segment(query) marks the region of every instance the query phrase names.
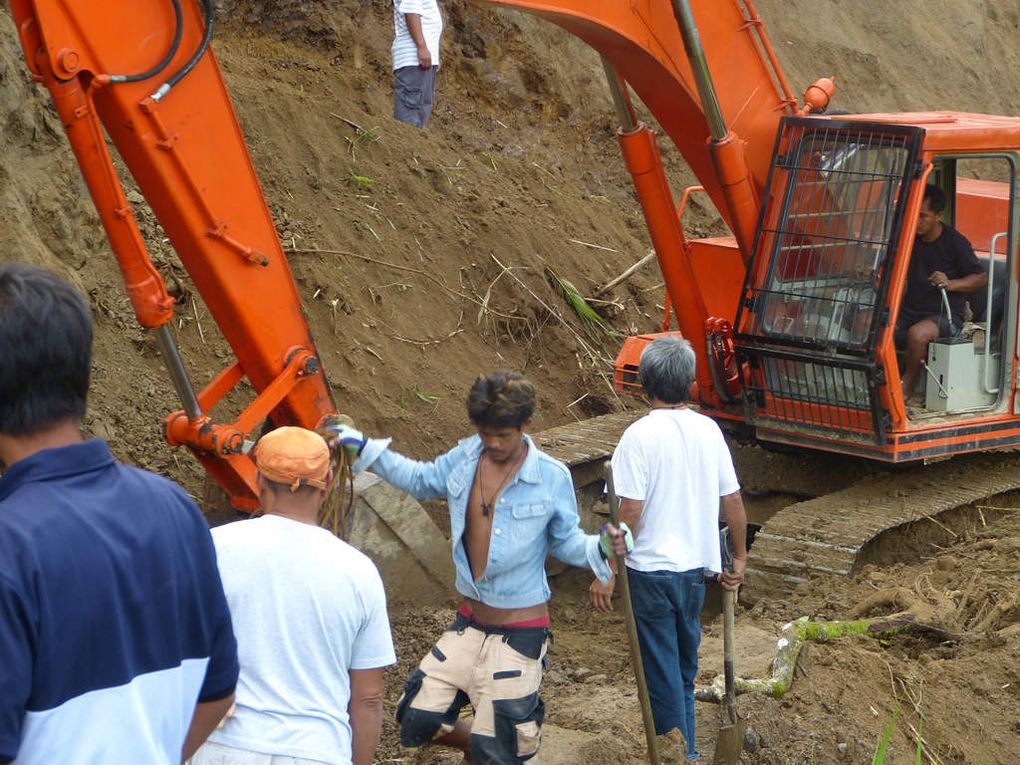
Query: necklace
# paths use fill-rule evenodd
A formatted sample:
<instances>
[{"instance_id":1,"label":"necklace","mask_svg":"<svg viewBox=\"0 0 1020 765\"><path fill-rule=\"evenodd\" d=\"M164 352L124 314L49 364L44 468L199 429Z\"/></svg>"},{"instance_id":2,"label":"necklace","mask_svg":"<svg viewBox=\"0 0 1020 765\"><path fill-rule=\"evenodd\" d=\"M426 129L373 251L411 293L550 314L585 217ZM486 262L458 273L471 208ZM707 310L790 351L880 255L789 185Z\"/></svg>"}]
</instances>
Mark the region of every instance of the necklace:
<instances>
[{"instance_id":1,"label":"necklace","mask_svg":"<svg viewBox=\"0 0 1020 765\"><path fill-rule=\"evenodd\" d=\"M481 507L483 516L488 517L493 510L493 504L496 498L506 484L514 470L518 467L521 461L521 453L514 457L502 478L497 488L490 497L488 503L485 499L481 478L481 467L482 459L486 456L484 451L479 458L476 468L475 484L477 485L479 497L481 501ZM523 451L519 445L518 452ZM523 446L524 442L522 439L521 443Z\"/></svg>"}]
</instances>

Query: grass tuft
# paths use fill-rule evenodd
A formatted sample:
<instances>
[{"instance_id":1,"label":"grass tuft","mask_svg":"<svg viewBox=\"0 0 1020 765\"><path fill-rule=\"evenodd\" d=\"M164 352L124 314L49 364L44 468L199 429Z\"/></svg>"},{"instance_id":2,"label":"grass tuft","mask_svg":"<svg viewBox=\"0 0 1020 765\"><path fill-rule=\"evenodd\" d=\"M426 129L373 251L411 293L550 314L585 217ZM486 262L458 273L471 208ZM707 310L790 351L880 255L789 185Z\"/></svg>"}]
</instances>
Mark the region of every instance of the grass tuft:
<instances>
[{"instance_id":1,"label":"grass tuft","mask_svg":"<svg viewBox=\"0 0 1020 765\"><path fill-rule=\"evenodd\" d=\"M546 264L544 268L553 285L561 294L579 317L586 331L592 334L597 332L610 337L618 337L623 335L610 327L605 321L588 303L575 286L568 280L560 276L553 268Z\"/></svg>"},{"instance_id":2,"label":"grass tuft","mask_svg":"<svg viewBox=\"0 0 1020 765\"><path fill-rule=\"evenodd\" d=\"M884 734L874 755L872 761L872 765L884 765L887 751L895 724L901 709L901 701L898 701L891 718L885 730Z\"/></svg>"}]
</instances>

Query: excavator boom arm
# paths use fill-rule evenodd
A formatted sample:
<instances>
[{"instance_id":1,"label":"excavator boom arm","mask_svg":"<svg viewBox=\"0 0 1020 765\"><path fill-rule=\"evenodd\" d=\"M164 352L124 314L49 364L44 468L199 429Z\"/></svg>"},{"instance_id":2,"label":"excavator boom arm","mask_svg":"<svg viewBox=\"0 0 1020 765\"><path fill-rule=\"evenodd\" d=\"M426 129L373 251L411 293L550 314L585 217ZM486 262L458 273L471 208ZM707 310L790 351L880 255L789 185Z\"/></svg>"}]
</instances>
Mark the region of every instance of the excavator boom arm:
<instances>
[{"instance_id":1,"label":"excavator boom arm","mask_svg":"<svg viewBox=\"0 0 1020 765\"><path fill-rule=\"evenodd\" d=\"M476 2L519 9L554 23L593 47L635 91L669 136L733 230L755 227L757 210L748 211L755 219L748 221L735 221L723 194L727 180L713 160L710 144L724 137L716 135L698 88L696 66L701 62L711 75L721 116L727 130L742 142L744 157L754 186L758 192L764 187L780 118L798 111L751 0L555 0L476 0ZM692 66L679 25L677 7L688 5L705 58Z\"/></svg>"},{"instance_id":2,"label":"excavator boom arm","mask_svg":"<svg viewBox=\"0 0 1020 765\"><path fill-rule=\"evenodd\" d=\"M317 358L295 285L212 50L207 46L212 24L212 0L15 0L13 0L11 6L30 71L50 92L115 253L140 322L158 333L185 408L167 419L168 440L189 447L240 508L255 506L254 466L242 450L243 437L264 418L312 427L321 415L335 411L330 389ZM173 303L148 254L106 146L106 135L114 143L238 360L199 394L192 392L169 331ZM233 424L214 424L207 411L243 377L250 381L258 396Z\"/></svg>"}]
</instances>

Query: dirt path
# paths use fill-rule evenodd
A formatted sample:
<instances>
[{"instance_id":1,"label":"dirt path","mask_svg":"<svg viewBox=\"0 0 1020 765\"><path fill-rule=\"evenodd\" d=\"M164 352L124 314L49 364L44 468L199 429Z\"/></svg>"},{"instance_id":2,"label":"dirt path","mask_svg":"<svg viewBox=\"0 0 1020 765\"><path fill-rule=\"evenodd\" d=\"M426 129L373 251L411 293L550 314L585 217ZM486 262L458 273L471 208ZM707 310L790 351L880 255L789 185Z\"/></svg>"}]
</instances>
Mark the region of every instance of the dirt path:
<instances>
[{"instance_id":1,"label":"dirt path","mask_svg":"<svg viewBox=\"0 0 1020 765\"><path fill-rule=\"evenodd\" d=\"M868 566L855 578L817 579L783 602L763 601L737 615L737 672L744 678L769 678L778 634L786 622L803 616L825 621L889 614L913 605L942 629L963 635L959 643L944 643L923 634L906 633L887 639L852 637L803 647L791 691L780 699L742 694L737 703L753 731L754 746L745 751L744 762L762 765L798 765L869 762L898 704L901 710L893 731L887 764L915 763L918 736L924 741L923 762L1011 764L1020 748L1020 726L1015 715L1020 691L1020 494L998 496L988 505L1009 510L972 509L955 524L957 537L932 541L918 562ZM548 718L539 761L545 765L636 763L643 761L644 737L619 607L609 616L593 613L587 603L588 575L573 571L554 577L553 626L555 641L543 689ZM387 708L394 708L404 678L453 615L453 609L408 610L393 617L401 665L388 676ZM721 618L706 611L698 683L708 685L721 670ZM434 749L412 754L397 747L395 725L387 723L380 760L432 765L459 761L452 753ZM717 704L697 703L698 749L710 757L723 714ZM898 587L908 602L883 604L858 615L857 604Z\"/></svg>"}]
</instances>

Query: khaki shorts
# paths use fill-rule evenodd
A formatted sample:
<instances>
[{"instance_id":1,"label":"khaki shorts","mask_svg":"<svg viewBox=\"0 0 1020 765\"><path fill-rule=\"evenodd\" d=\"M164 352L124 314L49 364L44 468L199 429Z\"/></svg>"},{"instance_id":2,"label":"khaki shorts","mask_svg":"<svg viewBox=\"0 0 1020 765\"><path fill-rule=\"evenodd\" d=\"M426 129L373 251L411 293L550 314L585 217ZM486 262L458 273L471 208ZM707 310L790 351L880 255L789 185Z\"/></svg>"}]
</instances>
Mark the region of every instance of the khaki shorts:
<instances>
[{"instance_id":1,"label":"khaki shorts","mask_svg":"<svg viewBox=\"0 0 1020 765\"><path fill-rule=\"evenodd\" d=\"M401 727L401 744L410 747L420 746L451 731L463 706L469 702L475 711L471 729L471 753L475 761L514 764L531 759L538 751L545 706L538 694L550 633L545 627L501 628L480 626L460 614L408 679L395 716Z\"/></svg>"}]
</instances>

